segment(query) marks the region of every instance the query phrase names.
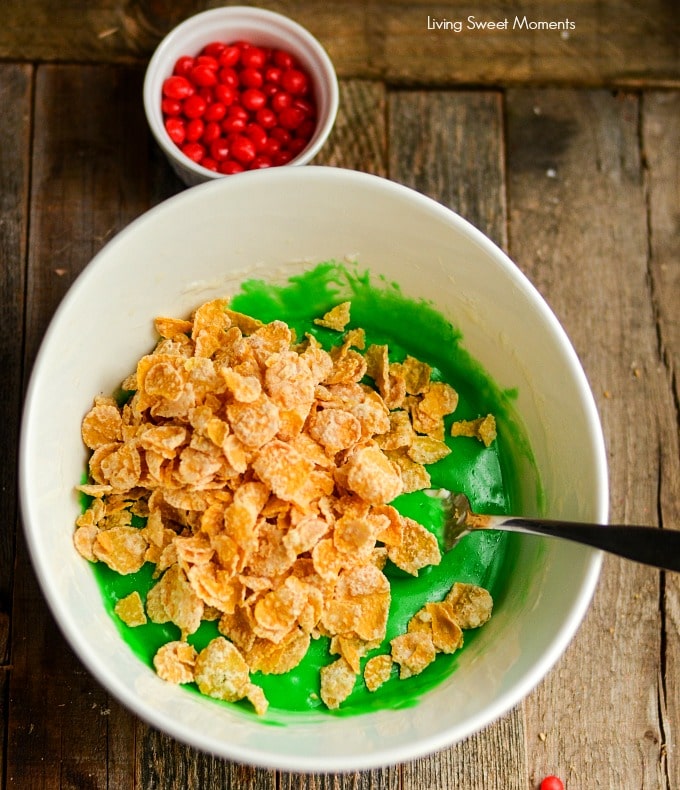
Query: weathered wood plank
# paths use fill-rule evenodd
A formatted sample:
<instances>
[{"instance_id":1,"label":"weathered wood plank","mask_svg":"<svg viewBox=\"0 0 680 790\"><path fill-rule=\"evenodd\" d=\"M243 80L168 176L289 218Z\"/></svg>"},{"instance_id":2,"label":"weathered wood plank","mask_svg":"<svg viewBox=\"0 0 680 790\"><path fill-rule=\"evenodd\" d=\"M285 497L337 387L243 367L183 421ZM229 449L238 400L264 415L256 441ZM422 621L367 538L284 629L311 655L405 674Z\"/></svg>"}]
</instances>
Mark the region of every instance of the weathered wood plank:
<instances>
[{"instance_id":1,"label":"weathered wood plank","mask_svg":"<svg viewBox=\"0 0 680 790\"><path fill-rule=\"evenodd\" d=\"M248 790L273 790L276 786L274 772L238 764L208 755L180 743L165 735L138 722L137 786L146 790L164 790L171 787L186 790L207 790L211 788L230 788Z\"/></svg>"},{"instance_id":2,"label":"weathered wood plank","mask_svg":"<svg viewBox=\"0 0 680 790\"><path fill-rule=\"evenodd\" d=\"M678 10L666 0L576 0L566 6L561 0L521 0L511 3L493 0L482 5L464 0L372 0L341 0L330 5L323 0L272 0L267 7L292 17L307 27L324 44L343 78L383 78L393 83L416 85L461 85L576 84L590 86L678 85L680 81ZM122 63L146 58L162 35L180 19L217 4L196 0L100 0L96 3L76 0L61 5L56 15L50 0L5 0L0 35L0 57L4 59ZM536 29L536 24L556 24L559 29Z\"/></svg>"},{"instance_id":3,"label":"weathered wood plank","mask_svg":"<svg viewBox=\"0 0 680 790\"><path fill-rule=\"evenodd\" d=\"M644 185L639 143L639 106L636 96L569 91L510 91L507 97L510 228L510 253L545 296L568 331L591 382L601 414L609 454L612 521L657 524L659 501L659 449L664 441L664 419L674 411L667 378L659 353L648 272L648 247ZM606 557L602 578L588 617L563 659L525 703L529 757L533 780L548 772L560 773L571 788L666 787L662 764L662 731L659 713L659 659L661 647L660 576L655 570Z\"/></svg>"},{"instance_id":4,"label":"weathered wood plank","mask_svg":"<svg viewBox=\"0 0 680 790\"><path fill-rule=\"evenodd\" d=\"M36 107L36 135L33 168L34 176L29 257L27 358L30 362L54 309L83 267L99 249L130 221L147 208L151 202L149 140L141 106L130 101L130 96L141 94L141 74L139 69L46 66L38 69Z\"/></svg>"},{"instance_id":5,"label":"weathered wood plank","mask_svg":"<svg viewBox=\"0 0 680 790\"><path fill-rule=\"evenodd\" d=\"M35 132L33 149L27 291L25 365L30 366L51 314L75 277L104 243L150 204L149 138L140 108L122 114L119 108L130 103L123 99L140 90L141 70L104 67L44 67L37 69L35 93ZM38 589L23 541L19 541L14 591L13 664L9 712L7 778L18 787L107 787L112 780L119 788L134 787L133 765L134 732L128 715L91 678L64 643Z\"/></svg>"},{"instance_id":6,"label":"weathered wood plank","mask_svg":"<svg viewBox=\"0 0 680 790\"><path fill-rule=\"evenodd\" d=\"M328 140L312 163L322 165L348 168L383 176L387 173L386 91L383 83L363 80L340 81L340 101L337 119Z\"/></svg>"},{"instance_id":7,"label":"weathered wood plank","mask_svg":"<svg viewBox=\"0 0 680 790\"><path fill-rule=\"evenodd\" d=\"M643 95L642 139L647 169L650 251L650 280L656 314L658 341L669 384L674 389L675 413L668 413L663 426L664 436L660 449L661 473L659 491L659 514L662 525L667 528L680 528L680 452L678 448L680 417L680 263L680 165L677 155L677 141L680 137L680 93L647 93ZM663 580L663 642L661 692L660 706L666 752L666 773L668 787L680 787L680 680L680 579L674 574L667 574Z\"/></svg>"},{"instance_id":8,"label":"weathered wood plank","mask_svg":"<svg viewBox=\"0 0 680 790\"><path fill-rule=\"evenodd\" d=\"M295 790L300 787L306 790L401 790L405 786L400 783L400 770L398 766L389 768L342 774L312 774L307 776L291 773L281 773L277 790Z\"/></svg>"},{"instance_id":9,"label":"weathered wood plank","mask_svg":"<svg viewBox=\"0 0 680 790\"><path fill-rule=\"evenodd\" d=\"M518 706L496 723L475 734L462 743L424 759L418 760L403 766L404 790L420 790L432 788L439 790L487 790L498 787L504 790L526 790L526 750L524 740L524 730L521 707Z\"/></svg>"},{"instance_id":10,"label":"weathered wood plank","mask_svg":"<svg viewBox=\"0 0 680 790\"><path fill-rule=\"evenodd\" d=\"M389 95L389 177L432 197L462 215L503 247L507 246L505 187L501 96L492 92L394 92ZM484 788L501 786L509 790L523 788L526 760L521 709L516 709L484 731L451 748L403 767L403 788Z\"/></svg>"},{"instance_id":11,"label":"weathered wood plank","mask_svg":"<svg viewBox=\"0 0 680 790\"><path fill-rule=\"evenodd\" d=\"M10 668L10 634L16 529L18 512L16 497L16 466L14 462L19 432L18 427L22 396L22 348L27 222L30 125L31 83L32 70L31 66L3 64L0 68L0 100L5 109L0 116L0 262L0 292L3 297L3 308L0 312L0 368L3 372L3 396L0 400L0 452L7 461L0 466L0 512L3 516L0 531L0 771L5 761L8 680Z\"/></svg>"},{"instance_id":12,"label":"weathered wood plank","mask_svg":"<svg viewBox=\"0 0 680 790\"><path fill-rule=\"evenodd\" d=\"M506 225L506 206L504 188L501 95L493 92L393 92L390 97L389 115L390 119L390 177L432 197L460 214L502 246L507 246Z\"/></svg>"}]
</instances>

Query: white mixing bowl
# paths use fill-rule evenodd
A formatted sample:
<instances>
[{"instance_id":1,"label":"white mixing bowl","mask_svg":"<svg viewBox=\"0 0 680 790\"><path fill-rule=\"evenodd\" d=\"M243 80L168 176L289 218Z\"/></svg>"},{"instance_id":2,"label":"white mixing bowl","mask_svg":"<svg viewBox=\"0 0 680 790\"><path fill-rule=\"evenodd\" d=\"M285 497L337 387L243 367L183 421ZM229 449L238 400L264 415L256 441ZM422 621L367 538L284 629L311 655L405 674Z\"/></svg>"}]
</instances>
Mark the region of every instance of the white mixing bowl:
<instances>
[{"instance_id":1,"label":"white mixing bowl","mask_svg":"<svg viewBox=\"0 0 680 790\"><path fill-rule=\"evenodd\" d=\"M215 181L188 190L147 212L114 238L83 271L59 306L36 359L25 403L20 459L21 500L25 530L37 576L56 620L85 666L121 702L152 725L203 750L237 761L286 770L327 772L362 769L409 760L463 739L511 709L543 678L571 640L592 598L602 559L597 551L560 541L519 536L515 579L493 617L460 657L455 672L411 707L349 716L314 715L294 717L284 726L268 726L237 708L228 708L162 681L133 654L106 611L91 567L73 550L72 533L80 505L73 486L79 482L88 457L80 436L80 423L96 393L110 394L154 343L153 318L158 315L185 315L205 300L230 293L245 277L280 279L329 259L357 258L378 279L398 283L405 296L431 301L462 333L464 346L502 388L517 388L516 408L533 451L545 499L543 510L550 517L606 521L608 508L607 467L601 428L588 383L568 338L541 296L503 252L458 215L414 191L375 176L335 168L279 168ZM539 510L534 479L526 476L526 510Z\"/></svg>"}]
</instances>

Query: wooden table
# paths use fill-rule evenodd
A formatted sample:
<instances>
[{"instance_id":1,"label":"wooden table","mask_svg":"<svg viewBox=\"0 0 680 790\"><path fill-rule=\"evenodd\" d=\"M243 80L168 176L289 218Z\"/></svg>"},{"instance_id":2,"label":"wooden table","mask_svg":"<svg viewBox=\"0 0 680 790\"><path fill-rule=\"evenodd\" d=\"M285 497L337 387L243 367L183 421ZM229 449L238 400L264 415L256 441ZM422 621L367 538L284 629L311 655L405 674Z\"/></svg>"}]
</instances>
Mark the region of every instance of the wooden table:
<instances>
[{"instance_id":1,"label":"wooden table","mask_svg":"<svg viewBox=\"0 0 680 790\"><path fill-rule=\"evenodd\" d=\"M140 104L143 70L154 45L172 23L207 5L196 0L70 0L4 0L0 12L0 205L0 367L4 380L0 416L2 530L0 536L0 744L3 780L8 788L170 788L430 790L436 788L535 788L548 772L560 775L570 789L680 788L680 577L607 557L591 609L572 644L550 674L514 711L465 742L422 760L357 774L301 776L254 769L209 757L163 736L127 712L86 673L62 638L35 583L24 546L16 497L16 454L23 389L49 318L76 276L103 244L149 207L182 189L150 137ZM606 434L611 476L611 519L680 528L680 165L680 62L677 6L669 0L561 0L488 2L279 0L268 5L304 23L326 45L341 78L341 107L334 134L317 162L378 173L415 187L458 211L498 242L536 284L568 331L590 379ZM526 14L528 21L572 21L573 30L511 29ZM467 30L469 14L478 22L509 20L509 29ZM428 29L428 20L463 20L463 30Z\"/></svg>"}]
</instances>

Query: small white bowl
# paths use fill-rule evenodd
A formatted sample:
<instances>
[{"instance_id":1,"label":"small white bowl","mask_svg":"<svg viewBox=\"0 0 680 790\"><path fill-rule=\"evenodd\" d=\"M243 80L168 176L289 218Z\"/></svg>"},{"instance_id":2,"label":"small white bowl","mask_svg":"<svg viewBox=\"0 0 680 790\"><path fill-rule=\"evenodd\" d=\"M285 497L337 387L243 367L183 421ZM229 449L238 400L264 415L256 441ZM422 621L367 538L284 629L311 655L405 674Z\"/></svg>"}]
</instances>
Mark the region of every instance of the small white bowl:
<instances>
[{"instance_id":1,"label":"small white bowl","mask_svg":"<svg viewBox=\"0 0 680 790\"><path fill-rule=\"evenodd\" d=\"M306 147L287 164L292 165L304 165L311 161L326 141L335 121L339 102L338 82L333 65L325 50L316 38L298 23L278 13L256 7L232 6L211 9L188 18L172 30L160 43L151 58L146 71L143 90L143 100L146 117L153 135L180 179L188 186L223 178L224 174L215 172L201 166L186 156L170 138L164 126L161 104L163 82L172 72L177 58L186 55L196 55L206 44L216 41L228 43L243 40L258 46L282 49L293 55L305 69L312 80L317 112L317 122L315 131Z\"/></svg>"},{"instance_id":2,"label":"small white bowl","mask_svg":"<svg viewBox=\"0 0 680 790\"><path fill-rule=\"evenodd\" d=\"M543 511L553 517L606 522L608 507L607 463L600 423L587 380L565 332L535 288L499 248L455 213L410 189L378 177L337 168L311 166L302 168L274 168L189 189L144 214L110 242L83 271L59 306L37 356L26 396L20 447L20 493L25 533L37 576L57 622L83 664L122 703L157 728L200 749L232 760L291 771L331 772L364 769L410 760L464 739L515 706L542 679L569 643L588 607L598 578L602 554L580 545L522 535L517 537L512 579L490 621L460 655L455 671L411 706L348 716L314 714L291 717L283 726L271 726L240 709L223 706L160 680L129 648L105 608L92 568L74 549L72 536L81 505L74 493L88 459L79 428L97 393L111 394L154 343L153 318L159 315L184 316L207 299L228 296L249 278L281 282L326 260L354 257L376 282L397 283L405 296L428 301L460 330L465 348L503 390L516 389L515 408L533 452L545 499L541 504L531 470L521 477L527 512Z\"/></svg>"}]
</instances>

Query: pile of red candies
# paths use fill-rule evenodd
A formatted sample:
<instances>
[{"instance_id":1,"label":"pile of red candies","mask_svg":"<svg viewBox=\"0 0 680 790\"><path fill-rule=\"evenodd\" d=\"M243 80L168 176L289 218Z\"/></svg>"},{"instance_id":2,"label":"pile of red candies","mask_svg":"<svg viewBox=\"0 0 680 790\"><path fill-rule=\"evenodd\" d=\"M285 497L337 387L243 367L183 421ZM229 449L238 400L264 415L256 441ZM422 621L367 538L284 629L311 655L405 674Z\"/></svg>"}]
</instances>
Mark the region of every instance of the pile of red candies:
<instances>
[{"instance_id":1,"label":"pile of red candies","mask_svg":"<svg viewBox=\"0 0 680 790\"><path fill-rule=\"evenodd\" d=\"M163 82L161 106L165 129L172 140L186 156L204 168L224 174L287 164L307 146L316 128L316 108L310 76L292 54L283 50L260 47L244 41L229 44L215 41L206 45L198 55L178 57L171 76Z\"/></svg>"}]
</instances>

